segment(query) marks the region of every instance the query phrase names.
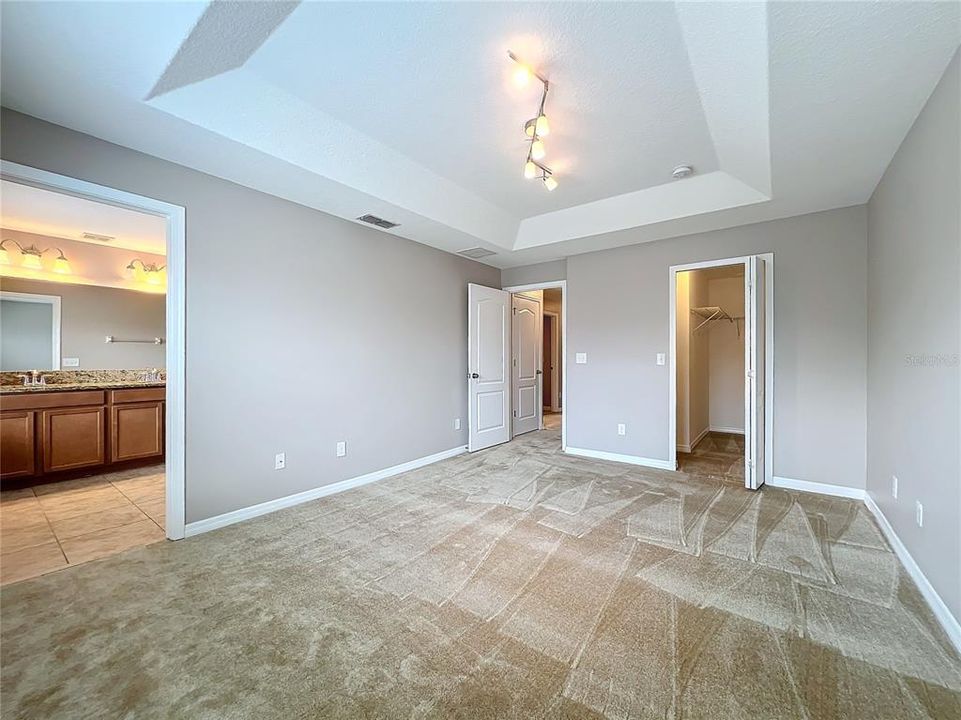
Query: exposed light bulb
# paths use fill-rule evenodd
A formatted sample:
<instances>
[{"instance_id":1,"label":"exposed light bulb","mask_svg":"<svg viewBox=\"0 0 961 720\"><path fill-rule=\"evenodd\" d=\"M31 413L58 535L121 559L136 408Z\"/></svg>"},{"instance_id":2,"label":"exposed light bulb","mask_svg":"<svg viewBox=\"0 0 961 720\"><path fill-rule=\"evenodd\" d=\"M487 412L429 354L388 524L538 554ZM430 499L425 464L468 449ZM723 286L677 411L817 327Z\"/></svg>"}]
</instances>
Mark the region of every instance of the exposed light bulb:
<instances>
[{"instance_id":1,"label":"exposed light bulb","mask_svg":"<svg viewBox=\"0 0 961 720\"><path fill-rule=\"evenodd\" d=\"M556 180L551 176L549 176L544 179L544 184L548 191L552 191L556 188L558 184Z\"/></svg>"},{"instance_id":2,"label":"exposed light bulb","mask_svg":"<svg viewBox=\"0 0 961 720\"><path fill-rule=\"evenodd\" d=\"M41 258L39 254L27 253L26 252L22 254L22 265L26 268L38 270L42 270Z\"/></svg>"},{"instance_id":3,"label":"exposed light bulb","mask_svg":"<svg viewBox=\"0 0 961 720\"><path fill-rule=\"evenodd\" d=\"M525 125L525 133L529 138L533 138L535 132L535 128L536 120L532 119L527 121Z\"/></svg>"},{"instance_id":4,"label":"exposed light bulb","mask_svg":"<svg viewBox=\"0 0 961 720\"><path fill-rule=\"evenodd\" d=\"M547 137L550 131L549 124L546 116L542 114L536 118L535 129L536 135L540 137Z\"/></svg>"},{"instance_id":5,"label":"exposed light bulb","mask_svg":"<svg viewBox=\"0 0 961 720\"><path fill-rule=\"evenodd\" d=\"M543 143L540 139L535 139L531 146L531 157L536 160L544 158L546 152L545 147Z\"/></svg>"},{"instance_id":6,"label":"exposed light bulb","mask_svg":"<svg viewBox=\"0 0 961 720\"><path fill-rule=\"evenodd\" d=\"M527 85L530 81L531 75L531 71L529 67L519 63L513 74L513 80L516 86L523 87Z\"/></svg>"},{"instance_id":7,"label":"exposed light bulb","mask_svg":"<svg viewBox=\"0 0 961 720\"><path fill-rule=\"evenodd\" d=\"M524 170L524 177L527 179L532 179L536 176L537 172L537 168L536 164L532 160L528 160L525 165Z\"/></svg>"}]
</instances>

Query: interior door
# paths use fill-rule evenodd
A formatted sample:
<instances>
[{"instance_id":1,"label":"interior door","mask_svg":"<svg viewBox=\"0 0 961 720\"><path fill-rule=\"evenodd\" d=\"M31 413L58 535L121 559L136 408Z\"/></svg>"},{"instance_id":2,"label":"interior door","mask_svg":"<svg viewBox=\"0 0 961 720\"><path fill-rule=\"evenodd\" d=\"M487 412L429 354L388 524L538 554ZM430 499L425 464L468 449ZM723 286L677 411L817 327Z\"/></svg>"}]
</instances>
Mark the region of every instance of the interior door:
<instances>
[{"instance_id":1,"label":"interior door","mask_svg":"<svg viewBox=\"0 0 961 720\"><path fill-rule=\"evenodd\" d=\"M475 451L508 441L510 437L510 383L509 366L511 331L510 315L511 295L505 291L474 284L468 284L468 399L469 451Z\"/></svg>"},{"instance_id":2,"label":"interior door","mask_svg":"<svg viewBox=\"0 0 961 720\"><path fill-rule=\"evenodd\" d=\"M538 300L523 295L517 294L512 296L512 405L513 409L512 428L512 437L541 428L542 406L540 392L542 331L541 320L541 306Z\"/></svg>"},{"instance_id":3,"label":"interior door","mask_svg":"<svg viewBox=\"0 0 961 720\"><path fill-rule=\"evenodd\" d=\"M765 440L765 430L766 326L765 308L766 288L765 265L763 258L753 256L747 261L745 271L745 331L746 335L745 350L746 354L745 411L745 486L750 489L757 489L764 484L766 475Z\"/></svg>"}]
</instances>

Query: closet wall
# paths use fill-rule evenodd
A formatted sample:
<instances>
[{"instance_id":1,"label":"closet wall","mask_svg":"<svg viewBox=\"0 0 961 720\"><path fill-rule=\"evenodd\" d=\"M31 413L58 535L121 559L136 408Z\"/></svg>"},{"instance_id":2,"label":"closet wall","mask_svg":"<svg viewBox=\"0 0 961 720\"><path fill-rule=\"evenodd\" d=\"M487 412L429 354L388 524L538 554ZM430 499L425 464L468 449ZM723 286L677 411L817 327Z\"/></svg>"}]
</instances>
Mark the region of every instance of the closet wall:
<instances>
[{"instance_id":1,"label":"closet wall","mask_svg":"<svg viewBox=\"0 0 961 720\"><path fill-rule=\"evenodd\" d=\"M709 426L712 431L744 433L744 340L744 321L740 319L734 324L723 322L714 324L708 334L709 378ZM736 318L744 317L744 283L743 272L734 277L712 279L708 281L708 305L719 306Z\"/></svg>"}]
</instances>

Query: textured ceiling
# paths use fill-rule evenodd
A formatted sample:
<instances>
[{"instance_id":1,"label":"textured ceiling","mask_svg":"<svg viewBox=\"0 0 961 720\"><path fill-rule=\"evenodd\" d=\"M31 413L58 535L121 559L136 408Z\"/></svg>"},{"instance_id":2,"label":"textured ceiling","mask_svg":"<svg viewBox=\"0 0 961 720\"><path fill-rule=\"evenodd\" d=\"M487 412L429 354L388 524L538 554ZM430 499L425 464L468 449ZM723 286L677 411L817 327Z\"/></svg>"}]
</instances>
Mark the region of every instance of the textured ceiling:
<instances>
[{"instance_id":1,"label":"textured ceiling","mask_svg":"<svg viewBox=\"0 0 961 720\"><path fill-rule=\"evenodd\" d=\"M865 202L961 40L958 3L375 3L236 4L3 3L2 100L10 107L351 219L369 211L400 223L392 232L451 252L480 244L498 253L484 261L505 267L619 245ZM547 161L561 182L554 194L521 176L525 148L520 127L537 106L537 87L519 90L510 83L509 49L528 59L552 80ZM694 178L672 182L669 172L680 162L696 166ZM107 32L117 42L92 44L81 40Z\"/></svg>"}]
</instances>

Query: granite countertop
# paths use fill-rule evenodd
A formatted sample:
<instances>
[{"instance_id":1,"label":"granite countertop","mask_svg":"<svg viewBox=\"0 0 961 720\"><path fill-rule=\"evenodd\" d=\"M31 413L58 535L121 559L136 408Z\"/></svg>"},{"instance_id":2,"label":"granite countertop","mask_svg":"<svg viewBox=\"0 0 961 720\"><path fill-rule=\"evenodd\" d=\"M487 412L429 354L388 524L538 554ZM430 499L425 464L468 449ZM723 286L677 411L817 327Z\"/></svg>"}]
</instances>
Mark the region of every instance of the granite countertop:
<instances>
[{"instance_id":1,"label":"granite countertop","mask_svg":"<svg viewBox=\"0 0 961 720\"><path fill-rule=\"evenodd\" d=\"M140 381L123 380L119 381L99 381L68 383L61 383L41 385L6 385L0 386L0 394L12 394L35 393L69 391L118 389L137 388L165 387L165 381Z\"/></svg>"}]
</instances>

